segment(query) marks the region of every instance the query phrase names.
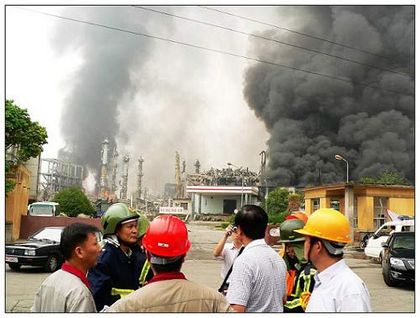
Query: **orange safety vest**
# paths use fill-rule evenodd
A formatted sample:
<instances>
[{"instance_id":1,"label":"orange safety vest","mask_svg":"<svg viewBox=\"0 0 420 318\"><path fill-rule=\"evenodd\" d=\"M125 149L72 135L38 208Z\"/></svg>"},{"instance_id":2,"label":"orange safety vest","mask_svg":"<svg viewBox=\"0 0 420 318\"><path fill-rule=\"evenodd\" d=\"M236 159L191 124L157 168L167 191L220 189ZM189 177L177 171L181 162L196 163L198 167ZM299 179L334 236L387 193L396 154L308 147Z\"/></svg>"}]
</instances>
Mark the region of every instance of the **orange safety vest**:
<instances>
[{"instance_id":1,"label":"orange safety vest","mask_svg":"<svg viewBox=\"0 0 420 318\"><path fill-rule=\"evenodd\" d=\"M289 296L292 294L294 287L297 270L291 269L292 270L288 270L286 274L286 284L287 296Z\"/></svg>"}]
</instances>

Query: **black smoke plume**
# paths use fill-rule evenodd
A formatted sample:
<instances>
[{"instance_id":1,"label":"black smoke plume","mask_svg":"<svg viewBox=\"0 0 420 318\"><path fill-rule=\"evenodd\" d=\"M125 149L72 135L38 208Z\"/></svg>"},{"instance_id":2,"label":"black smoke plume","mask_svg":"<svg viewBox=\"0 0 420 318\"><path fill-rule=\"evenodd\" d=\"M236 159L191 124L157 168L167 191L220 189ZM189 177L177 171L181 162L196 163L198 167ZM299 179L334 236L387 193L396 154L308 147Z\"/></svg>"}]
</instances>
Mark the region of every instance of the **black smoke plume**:
<instances>
[{"instance_id":1,"label":"black smoke plume","mask_svg":"<svg viewBox=\"0 0 420 318\"><path fill-rule=\"evenodd\" d=\"M397 172L414 183L414 6L318 6L314 7L279 7L278 11L280 18L276 24L284 27L285 21L299 21L296 30L373 53L369 54L318 40L274 29L264 32L264 36L270 36L283 41L354 60L364 64L374 65L378 68L363 66L330 57L260 40L253 40L253 51L261 59L296 68L347 79L351 82L343 82L302 72L260 63L248 68L245 75L244 95L250 108L263 120L271 136L268 142L269 179L283 185L305 186L317 184L320 170L322 183L342 182L346 177L346 163L334 159L335 154L339 154L348 160L350 167L350 179L355 181L364 176L376 176L385 170ZM363 86L362 83L383 88L379 89Z\"/></svg>"}]
</instances>

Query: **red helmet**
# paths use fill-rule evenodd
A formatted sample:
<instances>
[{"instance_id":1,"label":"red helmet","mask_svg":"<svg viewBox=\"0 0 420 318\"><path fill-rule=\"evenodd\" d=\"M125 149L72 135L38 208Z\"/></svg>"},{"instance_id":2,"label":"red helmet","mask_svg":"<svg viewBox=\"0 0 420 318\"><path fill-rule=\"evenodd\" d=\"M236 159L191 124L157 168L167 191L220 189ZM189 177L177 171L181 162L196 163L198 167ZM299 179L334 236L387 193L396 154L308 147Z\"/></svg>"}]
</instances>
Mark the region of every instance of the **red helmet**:
<instances>
[{"instance_id":1,"label":"red helmet","mask_svg":"<svg viewBox=\"0 0 420 318\"><path fill-rule=\"evenodd\" d=\"M143 245L147 251L155 255L163 257L173 257L183 255L187 253L191 245L191 244L188 238L188 232L186 226L183 221L176 217L171 215L163 215L155 218L151 223L143 239Z\"/></svg>"}]
</instances>

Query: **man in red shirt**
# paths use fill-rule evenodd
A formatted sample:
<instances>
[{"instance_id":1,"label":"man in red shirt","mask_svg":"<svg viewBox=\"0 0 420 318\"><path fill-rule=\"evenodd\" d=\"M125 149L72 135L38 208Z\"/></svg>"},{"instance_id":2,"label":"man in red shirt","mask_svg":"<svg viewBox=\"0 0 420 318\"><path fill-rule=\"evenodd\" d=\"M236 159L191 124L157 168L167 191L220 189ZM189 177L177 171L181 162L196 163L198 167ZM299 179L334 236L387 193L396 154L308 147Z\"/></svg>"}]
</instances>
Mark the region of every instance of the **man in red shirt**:
<instances>
[{"instance_id":1,"label":"man in red shirt","mask_svg":"<svg viewBox=\"0 0 420 318\"><path fill-rule=\"evenodd\" d=\"M61 234L60 249L65 261L61 269L47 277L38 290L35 296L34 304L30 311L35 312L96 312L96 306L90 289L90 285L86 277L88 270L96 265L101 249L97 239L98 228L89 224L75 223L66 227Z\"/></svg>"}]
</instances>

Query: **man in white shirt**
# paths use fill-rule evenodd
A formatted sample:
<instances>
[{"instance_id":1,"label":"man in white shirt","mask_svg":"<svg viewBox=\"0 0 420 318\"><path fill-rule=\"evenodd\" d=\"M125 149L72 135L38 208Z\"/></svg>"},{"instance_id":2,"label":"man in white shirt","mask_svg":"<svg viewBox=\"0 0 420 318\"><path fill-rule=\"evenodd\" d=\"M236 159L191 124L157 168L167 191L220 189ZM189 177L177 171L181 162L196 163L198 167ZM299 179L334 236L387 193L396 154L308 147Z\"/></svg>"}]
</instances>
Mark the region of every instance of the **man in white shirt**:
<instances>
[{"instance_id":1,"label":"man in white shirt","mask_svg":"<svg viewBox=\"0 0 420 318\"><path fill-rule=\"evenodd\" d=\"M241 255L236 258L230 278L230 283L226 297L234 310L238 312L283 312L283 300L285 293L286 266L284 261L264 240L268 218L267 214L261 207L254 205L245 205L235 216L236 234L245 247Z\"/></svg>"},{"instance_id":2,"label":"man in white shirt","mask_svg":"<svg viewBox=\"0 0 420 318\"><path fill-rule=\"evenodd\" d=\"M305 235L305 243L304 248L305 258L310 260L317 270L315 277L315 286L305 312L371 312L370 297L368 290L365 284L346 264L343 258L343 254L344 246L350 242L350 224L346 217L341 213L333 209L324 208L316 211L311 215L303 229L295 230L295 232Z\"/></svg>"},{"instance_id":3,"label":"man in white shirt","mask_svg":"<svg viewBox=\"0 0 420 318\"><path fill-rule=\"evenodd\" d=\"M239 251L242 246L241 242L238 238L235 232L237 230L230 224L226 229L223 237L219 240L218 244L214 247L213 253L214 257L218 260L223 261L221 272L221 276L223 280L231 267L234 261L238 255ZM227 243L227 240L230 236L232 239L232 243Z\"/></svg>"}]
</instances>

